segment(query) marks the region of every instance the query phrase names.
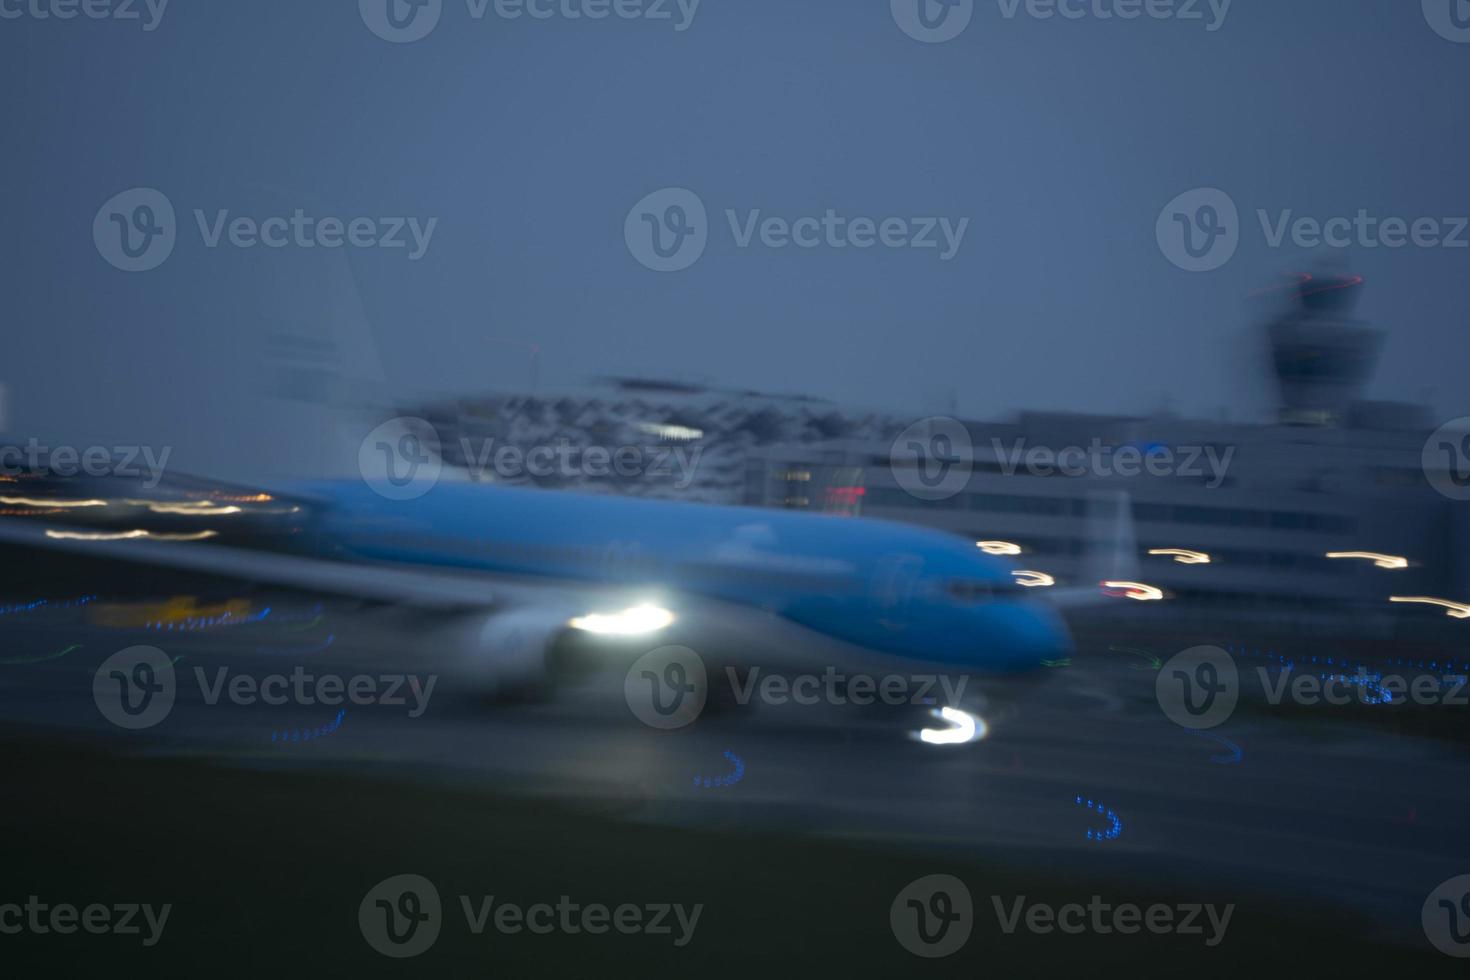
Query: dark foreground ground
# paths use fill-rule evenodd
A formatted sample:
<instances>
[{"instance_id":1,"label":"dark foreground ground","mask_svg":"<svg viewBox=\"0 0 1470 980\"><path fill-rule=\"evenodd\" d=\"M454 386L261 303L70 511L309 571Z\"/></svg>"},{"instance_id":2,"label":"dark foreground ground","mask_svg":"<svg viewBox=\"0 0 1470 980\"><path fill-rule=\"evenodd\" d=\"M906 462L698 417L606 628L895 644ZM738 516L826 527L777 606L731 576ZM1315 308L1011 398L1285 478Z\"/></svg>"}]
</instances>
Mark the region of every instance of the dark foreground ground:
<instances>
[{"instance_id":1,"label":"dark foreground ground","mask_svg":"<svg viewBox=\"0 0 1470 980\"><path fill-rule=\"evenodd\" d=\"M1090 874L1060 876L993 862L804 839L798 835L640 826L606 815L484 794L317 774L222 769L179 760L120 759L10 731L2 744L8 761L3 818L6 898L36 893L54 902L170 902L174 907L160 943L148 950L137 936L7 936L0 942L9 975L264 976L440 975L449 976L744 976L756 973L873 976L920 974L955 976L1228 976L1265 967L1311 976L1450 975L1464 966L1433 952L1363 942L1379 929L1373 922L1329 905L1285 901L1259 889L1210 889L1208 901L1238 905L1226 940L1210 950L1199 936L1004 935L987 906L990 894L1063 904L1097 893L1118 904L1200 901L1197 882L1160 880L1149 885ZM472 935L458 909L446 907L444 928L432 949L413 960L393 961L370 950L357 927L357 904L378 879L399 871L423 874L445 896L495 894L527 904L569 894L582 903L677 902L705 905L693 940L681 950L668 936ZM889 904L907 882L938 870L963 879L981 907L969 944L946 960L918 960L897 946L888 923Z\"/></svg>"},{"instance_id":2,"label":"dark foreground ground","mask_svg":"<svg viewBox=\"0 0 1470 980\"><path fill-rule=\"evenodd\" d=\"M631 719L617 683L541 704L491 706L452 696L452 675L390 611L249 593L250 609L273 609L257 623L164 634L139 630L92 606L0 613L0 753L0 927L6 903L172 905L161 939L150 948L139 935L0 933L0 970L6 976L637 976L851 975L1227 977L1264 969L1307 976L1463 975L1464 963L1435 951L1425 938L1419 911L1435 885L1470 870L1470 776L1464 708L1269 707L1254 692L1210 739L1164 719L1153 696L1158 660L1195 643L1237 644L1243 668L1278 648L1244 630L1180 629L1161 606L1153 621L1096 623L1078 630L1079 651L1024 700L996 710L987 740L942 748L913 741L908 714L775 710L714 714L677 733L654 732ZM420 718L379 707L352 710L330 733L307 743L272 737L332 721L321 708L207 705L189 688L191 667L259 675L300 665L320 673L445 670L440 696ZM459 897L508 903L703 906L686 946L667 935L472 932ZM1202 934L1004 932L993 906L1090 904L1236 907L1219 943ZM168 719L145 731L122 731L99 716L90 685L100 663L117 650L146 641L176 658L181 694ZM890 906L911 881L938 873L962 880L974 902L974 934L953 956L923 960L903 949L890 922ZM424 876L443 900L438 939L421 955L397 961L373 951L359 923L359 906L380 881L402 873ZM1093 839L1110 821L1075 802L1094 799L1119 816L1117 835ZM706 788L695 777L734 772L725 751L740 759L738 780Z\"/></svg>"}]
</instances>

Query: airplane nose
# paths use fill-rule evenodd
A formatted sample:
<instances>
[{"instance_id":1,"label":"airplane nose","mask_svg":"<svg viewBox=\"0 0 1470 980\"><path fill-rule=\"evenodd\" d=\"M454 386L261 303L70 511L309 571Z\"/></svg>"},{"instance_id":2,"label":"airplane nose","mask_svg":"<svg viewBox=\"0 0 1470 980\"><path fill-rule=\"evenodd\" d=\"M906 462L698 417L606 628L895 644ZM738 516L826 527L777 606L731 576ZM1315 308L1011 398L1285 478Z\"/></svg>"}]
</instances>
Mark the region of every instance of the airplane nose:
<instances>
[{"instance_id":1,"label":"airplane nose","mask_svg":"<svg viewBox=\"0 0 1470 980\"><path fill-rule=\"evenodd\" d=\"M1054 609L1045 605L1025 603L1010 617L1006 634L1009 641L1005 665L1012 670L1027 670L1043 667L1046 663L1069 657L1073 650L1072 637L1064 621Z\"/></svg>"}]
</instances>

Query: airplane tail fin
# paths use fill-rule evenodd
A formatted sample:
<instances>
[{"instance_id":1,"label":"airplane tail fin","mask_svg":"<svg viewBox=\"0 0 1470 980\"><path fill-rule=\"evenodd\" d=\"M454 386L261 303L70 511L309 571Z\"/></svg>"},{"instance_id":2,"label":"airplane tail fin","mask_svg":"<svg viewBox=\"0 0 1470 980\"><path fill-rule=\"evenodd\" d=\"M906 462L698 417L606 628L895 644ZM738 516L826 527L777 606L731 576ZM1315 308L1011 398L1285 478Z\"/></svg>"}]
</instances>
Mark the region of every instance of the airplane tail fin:
<instances>
[{"instance_id":1,"label":"airplane tail fin","mask_svg":"<svg viewBox=\"0 0 1470 980\"><path fill-rule=\"evenodd\" d=\"M318 248L309 250L253 250L250 269L252 292L249 325L257 338L252 398L260 409L242 451L263 465L253 469L284 480L356 477L360 471L360 447L373 429L397 414L375 332L347 249ZM256 186L268 214L305 203L323 214L331 211L301 192Z\"/></svg>"},{"instance_id":2,"label":"airplane tail fin","mask_svg":"<svg viewBox=\"0 0 1470 980\"><path fill-rule=\"evenodd\" d=\"M1106 582L1136 582L1140 573L1131 497L1126 491L1098 491L1089 494L1086 518L1086 539L1079 583L1073 587L1048 590L1045 598L1055 606L1074 607L1098 604L1108 599L1102 584Z\"/></svg>"},{"instance_id":3,"label":"airplane tail fin","mask_svg":"<svg viewBox=\"0 0 1470 980\"><path fill-rule=\"evenodd\" d=\"M1137 543L1132 511L1131 495L1125 491L1097 491L1088 496L1086 548L1083 563L1084 580L1091 587L1105 581L1137 581L1139 570Z\"/></svg>"}]
</instances>

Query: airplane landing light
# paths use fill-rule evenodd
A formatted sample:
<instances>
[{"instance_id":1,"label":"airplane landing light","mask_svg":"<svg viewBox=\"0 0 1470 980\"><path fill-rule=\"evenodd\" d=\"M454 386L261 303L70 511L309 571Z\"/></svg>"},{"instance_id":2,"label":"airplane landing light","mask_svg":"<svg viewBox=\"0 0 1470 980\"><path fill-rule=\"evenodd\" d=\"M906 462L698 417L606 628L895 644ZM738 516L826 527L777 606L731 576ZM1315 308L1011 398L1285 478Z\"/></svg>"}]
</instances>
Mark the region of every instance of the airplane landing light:
<instances>
[{"instance_id":1,"label":"airplane landing light","mask_svg":"<svg viewBox=\"0 0 1470 980\"><path fill-rule=\"evenodd\" d=\"M988 727L983 719L962 710L950 707L942 707L929 712L933 717L947 723L949 727L941 729L926 728L917 733L918 739L926 744L937 745L950 745L963 744L984 739L988 733Z\"/></svg>"},{"instance_id":2,"label":"airplane landing light","mask_svg":"<svg viewBox=\"0 0 1470 980\"><path fill-rule=\"evenodd\" d=\"M675 620L671 611L649 604L643 604L613 613L594 613L571 619L568 624L571 628L595 634L627 636L647 634L664 629Z\"/></svg>"}]
</instances>

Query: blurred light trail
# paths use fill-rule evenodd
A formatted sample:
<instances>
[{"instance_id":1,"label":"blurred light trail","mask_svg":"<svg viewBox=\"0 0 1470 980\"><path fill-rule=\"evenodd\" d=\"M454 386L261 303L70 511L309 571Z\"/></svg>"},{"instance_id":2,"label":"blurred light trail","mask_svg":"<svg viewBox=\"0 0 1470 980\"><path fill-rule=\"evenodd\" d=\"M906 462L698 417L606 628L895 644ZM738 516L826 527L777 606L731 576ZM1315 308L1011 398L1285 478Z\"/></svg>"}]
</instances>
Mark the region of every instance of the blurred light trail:
<instances>
[{"instance_id":1,"label":"blurred light trail","mask_svg":"<svg viewBox=\"0 0 1470 980\"><path fill-rule=\"evenodd\" d=\"M44 499L20 497L0 496L0 503L23 506L54 508L77 508L104 507L108 505L108 501L97 499Z\"/></svg>"},{"instance_id":2,"label":"blurred light trail","mask_svg":"<svg viewBox=\"0 0 1470 980\"><path fill-rule=\"evenodd\" d=\"M271 741L278 743L308 741L332 734L340 727L345 717L345 709L338 711L336 718L331 722L315 729L273 730L271 734Z\"/></svg>"},{"instance_id":3,"label":"blurred light trail","mask_svg":"<svg viewBox=\"0 0 1470 980\"><path fill-rule=\"evenodd\" d=\"M26 613L42 608L50 609L67 608L85 605L97 599L97 594L91 594L78 597L74 599L54 601L42 598L31 602L0 607L0 617L19 613Z\"/></svg>"},{"instance_id":4,"label":"blurred light trail","mask_svg":"<svg viewBox=\"0 0 1470 980\"><path fill-rule=\"evenodd\" d=\"M999 556L1014 556L1022 553L1022 548L1018 545L1010 542L1000 541L977 541L976 545L988 554Z\"/></svg>"},{"instance_id":5,"label":"blurred light trail","mask_svg":"<svg viewBox=\"0 0 1470 980\"><path fill-rule=\"evenodd\" d=\"M219 615L210 617L200 616L190 616L179 619L165 619L146 623L144 628L157 630L180 631L194 631L213 628L219 626L230 626L261 622L271 615L272 607L267 606L259 612L240 616L231 611L226 611Z\"/></svg>"},{"instance_id":6,"label":"blurred light trail","mask_svg":"<svg viewBox=\"0 0 1470 980\"><path fill-rule=\"evenodd\" d=\"M745 765L742 759L728 749L723 753L725 759L732 764L733 768L727 775L718 777L698 776L693 776L693 783L696 787L709 788L717 788L732 785L741 781L745 772Z\"/></svg>"},{"instance_id":7,"label":"blurred light trail","mask_svg":"<svg viewBox=\"0 0 1470 980\"><path fill-rule=\"evenodd\" d=\"M1164 599L1164 594L1162 590L1154 586L1142 583L1122 581L1105 581L1100 584L1106 589L1122 591L1109 593L1118 597L1123 597L1140 601L1155 601Z\"/></svg>"},{"instance_id":8,"label":"blurred light trail","mask_svg":"<svg viewBox=\"0 0 1470 980\"><path fill-rule=\"evenodd\" d=\"M1239 764L1243 758L1243 753L1240 747L1232 741L1214 733L1195 729L1185 729L1186 733L1208 739L1230 750L1232 754L1223 756L1219 755L1211 755L1211 762L1218 764Z\"/></svg>"},{"instance_id":9,"label":"blurred light trail","mask_svg":"<svg viewBox=\"0 0 1470 980\"><path fill-rule=\"evenodd\" d=\"M1399 603L1413 603L1439 606L1447 609L1447 615L1454 618L1463 619L1470 619L1470 605L1429 597L1396 597L1390 597L1390 602Z\"/></svg>"},{"instance_id":10,"label":"blurred light trail","mask_svg":"<svg viewBox=\"0 0 1470 980\"><path fill-rule=\"evenodd\" d=\"M704 433L701 429L669 424L643 423L638 426L639 430L645 434L671 441L696 441L704 437Z\"/></svg>"},{"instance_id":11,"label":"blurred light trail","mask_svg":"<svg viewBox=\"0 0 1470 980\"><path fill-rule=\"evenodd\" d=\"M66 531L47 529L45 533L48 538L62 540L99 541L112 541L145 539L165 541L200 541L217 536L218 531L208 530L192 533L175 533L153 532L140 529L118 532L96 532Z\"/></svg>"},{"instance_id":12,"label":"blurred light trail","mask_svg":"<svg viewBox=\"0 0 1470 980\"><path fill-rule=\"evenodd\" d=\"M1086 833L1087 840L1101 841L1114 839L1121 835L1122 827L1122 820L1109 808L1105 808L1102 803L1087 800L1085 805L1087 809L1092 810L1105 816L1109 823L1109 827L1105 830L1088 829ZM1075 801L1076 805L1080 806L1084 805L1083 797L1078 795Z\"/></svg>"},{"instance_id":13,"label":"blurred light trail","mask_svg":"<svg viewBox=\"0 0 1470 980\"><path fill-rule=\"evenodd\" d=\"M1387 569L1402 569L1408 567L1408 560L1403 557L1371 552L1353 551L1346 552L1333 552L1325 554L1328 559L1360 559L1373 561L1377 567Z\"/></svg>"},{"instance_id":14,"label":"blurred light trail","mask_svg":"<svg viewBox=\"0 0 1470 980\"><path fill-rule=\"evenodd\" d=\"M1043 572L1024 570L1014 570L1010 573L1016 578L1017 584L1023 587L1050 587L1056 584L1054 577Z\"/></svg>"},{"instance_id":15,"label":"blurred light trail","mask_svg":"<svg viewBox=\"0 0 1470 980\"><path fill-rule=\"evenodd\" d=\"M1176 562L1182 564L1210 564L1212 560L1211 556L1206 553L1184 549L1161 548L1159 549L1150 549L1148 554L1158 556L1166 556L1173 557Z\"/></svg>"},{"instance_id":16,"label":"blurred light trail","mask_svg":"<svg viewBox=\"0 0 1470 980\"><path fill-rule=\"evenodd\" d=\"M143 506L153 513L169 515L223 516L241 513L243 508L232 505L223 505L202 501L167 502L128 499L122 502L132 506Z\"/></svg>"},{"instance_id":17,"label":"blurred light trail","mask_svg":"<svg viewBox=\"0 0 1470 980\"><path fill-rule=\"evenodd\" d=\"M1148 665L1136 664L1131 664L1130 669L1146 669L1159 670L1162 666L1162 659L1148 652L1124 646L1110 645L1108 651L1124 653L1141 657L1148 661Z\"/></svg>"},{"instance_id":18,"label":"blurred light trail","mask_svg":"<svg viewBox=\"0 0 1470 980\"><path fill-rule=\"evenodd\" d=\"M5 666L30 664L59 659L73 651L81 648L82 644L73 644L53 653L37 656L0 660L0 664Z\"/></svg>"}]
</instances>

